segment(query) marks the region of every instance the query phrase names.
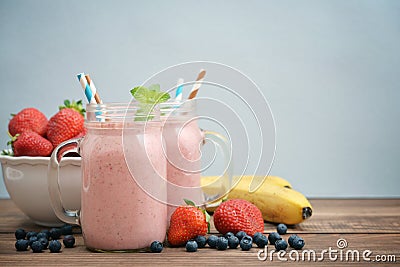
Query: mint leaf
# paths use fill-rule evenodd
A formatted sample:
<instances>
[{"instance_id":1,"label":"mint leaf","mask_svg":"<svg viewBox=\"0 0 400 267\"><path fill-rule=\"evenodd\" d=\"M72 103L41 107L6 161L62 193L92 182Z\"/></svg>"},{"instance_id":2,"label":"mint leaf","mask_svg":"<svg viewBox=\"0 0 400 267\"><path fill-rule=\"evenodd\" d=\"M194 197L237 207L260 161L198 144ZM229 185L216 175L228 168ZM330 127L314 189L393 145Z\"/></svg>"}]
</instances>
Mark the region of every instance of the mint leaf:
<instances>
[{"instance_id":1,"label":"mint leaf","mask_svg":"<svg viewBox=\"0 0 400 267\"><path fill-rule=\"evenodd\" d=\"M161 92L160 89L160 85L158 84L154 84L152 85L151 85L147 88L143 86L139 86L134 88L130 91L132 95L138 102L143 103L152 104L156 104L161 103L167 101L170 97L170 95L166 92Z\"/></svg>"},{"instance_id":2,"label":"mint leaf","mask_svg":"<svg viewBox=\"0 0 400 267\"><path fill-rule=\"evenodd\" d=\"M138 86L131 90L131 93L134 98L139 102L142 103L147 103L148 96L147 95L148 89L144 87L140 86Z\"/></svg>"},{"instance_id":3,"label":"mint leaf","mask_svg":"<svg viewBox=\"0 0 400 267\"><path fill-rule=\"evenodd\" d=\"M160 85L158 84L152 84L154 85L150 85L148 89L151 91L160 92Z\"/></svg>"},{"instance_id":4,"label":"mint leaf","mask_svg":"<svg viewBox=\"0 0 400 267\"><path fill-rule=\"evenodd\" d=\"M170 99L170 95L166 92L160 92L160 84L153 84L147 88L143 86L139 86L134 88L130 91L132 95L139 103L139 108L136 114L138 114L134 121L146 121L151 119L155 116L150 114L155 105L166 101Z\"/></svg>"},{"instance_id":5,"label":"mint leaf","mask_svg":"<svg viewBox=\"0 0 400 267\"><path fill-rule=\"evenodd\" d=\"M134 121L146 121L150 120L154 118L154 115L151 114L152 108L153 106L149 104L143 103L139 103L139 108L136 113L136 117L135 117Z\"/></svg>"},{"instance_id":6,"label":"mint leaf","mask_svg":"<svg viewBox=\"0 0 400 267\"><path fill-rule=\"evenodd\" d=\"M166 92L160 92L157 96L157 103L161 103L165 102L170 99L170 95Z\"/></svg>"}]
</instances>

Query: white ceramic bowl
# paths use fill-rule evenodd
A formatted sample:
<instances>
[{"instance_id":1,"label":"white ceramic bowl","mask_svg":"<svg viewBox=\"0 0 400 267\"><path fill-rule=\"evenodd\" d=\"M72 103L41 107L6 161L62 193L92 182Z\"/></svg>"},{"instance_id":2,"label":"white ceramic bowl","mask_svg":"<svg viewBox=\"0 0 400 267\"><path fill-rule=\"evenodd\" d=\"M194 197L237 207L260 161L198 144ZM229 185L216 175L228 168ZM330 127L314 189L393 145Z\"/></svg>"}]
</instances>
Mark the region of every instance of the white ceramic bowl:
<instances>
[{"instance_id":1,"label":"white ceramic bowl","mask_svg":"<svg viewBox=\"0 0 400 267\"><path fill-rule=\"evenodd\" d=\"M50 157L30 157L26 156L16 157L0 155L0 160L2 167L4 181L8 192L11 198L18 208L37 224L45 226L56 227L64 224L56 216L51 206L48 190L47 173ZM81 157L64 157L60 163L59 182L62 201L66 209L72 210L76 210L80 209L81 167Z\"/></svg>"}]
</instances>

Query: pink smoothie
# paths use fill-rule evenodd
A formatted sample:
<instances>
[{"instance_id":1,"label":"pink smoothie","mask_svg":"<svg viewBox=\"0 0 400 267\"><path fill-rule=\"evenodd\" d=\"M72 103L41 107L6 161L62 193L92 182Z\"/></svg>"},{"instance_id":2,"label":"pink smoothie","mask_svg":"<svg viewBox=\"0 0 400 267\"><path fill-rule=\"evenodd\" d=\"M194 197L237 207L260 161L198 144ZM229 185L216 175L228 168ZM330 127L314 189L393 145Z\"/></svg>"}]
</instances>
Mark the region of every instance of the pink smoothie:
<instances>
[{"instance_id":1,"label":"pink smoothie","mask_svg":"<svg viewBox=\"0 0 400 267\"><path fill-rule=\"evenodd\" d=\"M134 166L136 178L151 180L156 171L165 178L166 172L166 163L162 152L161 131L160 127L149 127L144 135L142 130L133 129L129 131L122 130L122 124L108 123L92 123L88 125L88 132L81 146L83 184L82 189L81 218L81 225L85 244L89 249L108 250L134 250L147 247L155 240L164 241L167 228L167 206L162 202L166 195L166 185L154 184L158 195L155 199L144 191L129 171L126 159L124 155L123 144L126 149L125 153L129 154L129 162L136 161ZM154 169L144 163L147 156L150 158ZM147 146L145 152L142 139Z\"/></svg>"},{"instance_id":2,"label":"pink smoothie","mask_svg":"<svg viewBox=\"0 0 400 267\"><path fill-rule=\"evenodd\" d=\"M184 199L188 199L193 201L200 206L204 201L203 193L200 187L201 152L200 150L204 140L204 136L195 120L185 125L183 121L174 121L173 119L169 119L164 125L163 134L166 143L167 161L167 179L169 183L167 188L168 210L168 218L169 218L178 205L185 205Z\"/></svg>"}]
</instances>

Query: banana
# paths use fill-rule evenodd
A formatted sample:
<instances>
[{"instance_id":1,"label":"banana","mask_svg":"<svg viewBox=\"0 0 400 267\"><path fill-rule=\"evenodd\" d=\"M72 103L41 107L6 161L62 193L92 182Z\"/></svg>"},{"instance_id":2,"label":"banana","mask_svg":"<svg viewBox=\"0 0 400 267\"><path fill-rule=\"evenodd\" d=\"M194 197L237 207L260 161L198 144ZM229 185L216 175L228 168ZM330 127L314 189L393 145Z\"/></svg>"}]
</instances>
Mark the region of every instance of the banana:
<instances>
[{"instance_id":1,"label":"banana","mask_svg":"<svg viewBox=\"0 0 400 267\"><path fill-rule=\"evenodd\" d=\"M312 209L311 205L305 196L297 191L294 190L289 182L282 178L275 176L267 176L262 185L253 193L249 193L248 189L253 176L248 175L243 177L235 186L235 184L240 177L237 176L233 178L233 183L234 187L225 198L230 199L238 198L247 200L257 206L261 210L264 220L277 223L294 224L298 224L312 215ZM206 189L208 184L219 177L210 176L212 177L202 177L202 183ZM220 200L207 205L207 211L214 211L216 207L220 204L222 200Z\"/></svg>"},{"instance_id":2,"label":"banana","mask_svg":"<svg viewBox=\"0 0 400 267\"><path fill-rule=\"evenodd\" d=\"M204 193L209 196L216 196L221 194L221 186L227 192L229 189L229 187L223 179L219 179L219 176L202 176L201 179L201 186ZM292 188L292 186L286 179L276 176L267 176L263 183L264 184L272 184L288 188ZM241 176L234 176L232 180L232 185L236 185L241 177L240 183L245 183L249 184L253 178L253 175L245 175ZM219 205L222 201L227 199L227 195L225 195L217 200L206 205L206 210L209 212L214 212Z\"/></svg>"}]
</instances>

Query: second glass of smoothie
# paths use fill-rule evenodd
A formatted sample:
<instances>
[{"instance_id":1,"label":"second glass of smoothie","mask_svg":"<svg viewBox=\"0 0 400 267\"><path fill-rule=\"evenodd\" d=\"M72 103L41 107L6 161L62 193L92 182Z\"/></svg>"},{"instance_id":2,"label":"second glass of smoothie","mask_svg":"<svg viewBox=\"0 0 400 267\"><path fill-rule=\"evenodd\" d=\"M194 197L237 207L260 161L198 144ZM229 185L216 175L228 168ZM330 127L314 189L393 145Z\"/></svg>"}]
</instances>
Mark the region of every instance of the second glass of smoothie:
<instances>
[{"instance_id":1,"label":"second glass of smoothie","mask_svg":"<svg viewBox=\"0 0 400 267\"><path fill-rule=\"evenodd\" d=\"M223 197L229 191L232 174L231 151L230 142L220 134L213 132L203 130L199 128L196 110L196 100L190 100L183 102L178 102L174 101L161 104L161 118L163 125L163 129L162 133L165 144L165 151L167 158L167 176L168 184L167 189L168 211L168 219L178 206L184 205L184 199L188 199L200 206ZM225 172L221 175L219 183L223 185L217 193L211 196L206 194L201 186L201 179L202 166L201 157L201 148L207 140L212 140L220 149L225 159L226 165Z\"/></svg>"}]
</instances>

